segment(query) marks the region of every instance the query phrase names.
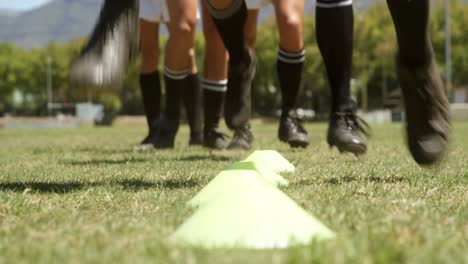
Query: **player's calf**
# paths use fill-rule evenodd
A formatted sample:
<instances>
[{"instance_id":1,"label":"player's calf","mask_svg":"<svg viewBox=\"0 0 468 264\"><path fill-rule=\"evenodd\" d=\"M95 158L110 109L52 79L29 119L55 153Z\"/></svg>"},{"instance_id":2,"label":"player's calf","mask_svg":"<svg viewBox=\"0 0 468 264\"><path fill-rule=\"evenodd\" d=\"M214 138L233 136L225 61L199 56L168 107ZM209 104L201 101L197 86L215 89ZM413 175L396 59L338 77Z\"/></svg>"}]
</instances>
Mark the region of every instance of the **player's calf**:
<instances>
[{"instance_id":1,"label":"player's calf","mask_svg":"<svg viewBox=\"0 0 468 264\"><path fill-rule=\"evenodd\" d=\"M448 146L448 140L450 131L449 116L449 105L435 60L429 34L429 17L430 1L426 0L414 1L398 1L388 0L387 2L392 16L397 34L399 50L398 59L398 71L405 104L407 138L409 149L416 162L425 165L434 163L441 160Z\"/></svg>"}]
</instances>

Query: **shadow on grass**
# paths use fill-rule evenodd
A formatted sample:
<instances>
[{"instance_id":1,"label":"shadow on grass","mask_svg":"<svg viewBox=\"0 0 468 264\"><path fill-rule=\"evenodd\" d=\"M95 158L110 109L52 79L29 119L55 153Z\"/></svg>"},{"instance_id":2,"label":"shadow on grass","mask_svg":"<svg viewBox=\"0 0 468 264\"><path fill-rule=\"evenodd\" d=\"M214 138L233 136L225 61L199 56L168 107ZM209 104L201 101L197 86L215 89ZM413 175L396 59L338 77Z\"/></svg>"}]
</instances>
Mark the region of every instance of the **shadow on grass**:
<instances>
[{"instance_id":1,"label":"shadow on grass","mask_svg":"<svg viewBox=\"0 0 468 264\"><path fill-rule=\"evenodd\" d=\"M151 189L178 189L191 188L199 184L192 179L188 180L175 180L171 179L152 182L136 179L125 180L104 182L78 182L76 181L59 183L55 182L18 182L0 183L0 191L5 191L24 192L28 191L40 193L56 193L61 194L97 187L104 187L121 188L128 191L137 191Z\"/></svg>"},{"instance_id":2,"label":"shadow on grass","mask_svg":"<svg viewBox=\"0 0 468 264\"><path fill-rule=\"evenodd\" d=\"M145 158L140 158L128 157L130 158L112 159L103 159L81 160L76 161L74 160L68 160L62 161L63 164L70 165L78 166L101 165L117 165L135 163L139 163L149 161ZM189 162L204 161L225 162L235 160L235 157L218 155L190 155L186 156L177 156L171 157L165 156L157 157L158 160L170 161L179 162Z\"/></svg>"},{"instance_id":3,"label":"shadow on grass","mask_svg":"<svg viewBox=\"0 0 468 264\"><path fill-rule=\"evenodd\" d=\"M10 182L8 183L0 183L0 190L5 191L11 191L20 192L31 191L47 193L66 193L81 189L84 187L84 183L74 182L60 183L40 182Z\"/></svg>"},{"instance_id":4,"label":"shadow on grass","mask_svg":"<svg viewBox=\"0 0 468 264\"><path fill-rule=\"evenodd\" d=\"M178 155L171 156L169 155L162 155L155 158L160 161L179 162L188 162L207 161L222 162L226 162L233 161L238 159L238 157L234 155L223 155L209 154L207 153L206 155L200 154Z\"/></svg>"},{"instance_id":5,"label":"shadow on grass","mask_svg":"<svg viewBox=\"0 0 468 264\"><path fill-rule=\"evenodd\" d=\"M80 166L93 165L117 165L121 164L138 163L147 161L146 159L138 158L127 158L123 159L97 159L93 160L77 161L64 161L63 163L67 164L68 165Z\"/></svg>"},{"instance_id":6,"label":"shadow on grass","mask_svg":"<svg viewBox=\"0 0 468 264\"><path fill-rule=\"evenodd\" d=\"M92 153L109 155L112 154L126 154L135 152L130 148L116 149L110 149L99 147L80 147L82 148L73 149L74 152L83 152Z\"/></svg>"},{"instance_id":7,"label":"shadow on grass","mask_svg":"<svg viewBox=\"0 0 468 264\"><path fill-rule=\"evenodd\" d=\"M392 177L379 177L374 176L370 177L365 177L361 178L355 177L338 177L328 178L323 180L322 183L334 185L341 185L353 182L362 182L379 183L392 184L402 182L405 180L403 177L396 176ZM313 179L306 179L295 182L292 184L297 186L304 185L312 185L317 184L317 181Z\"/></svg>"},{"instance_id":8,"label":"shadow on grass","mask_svg":"<svg viewBox=\"0 0 468 264\"><path fill-rule=\"evenodd\" d=\"M124 189L137 191L143 189L149 189L153 188L168 189L172 190L175 189L181 189L190 188L194 187L198 185L198 183L192 179L186 180L177 180L171 179L155 181L156 182L151 182L135 179L130 180L124 180L120 181L112 182L108 185L120 185Z\"/></svg>"},{"instance_id":9,"label":"shadow on grass","mask_svg":"<svg viewBox=\"0 0 468 264\"><path fill-rule=\"evenodd\" d=\"M202 161L206 160L213 161L230 161L234 159L234 157L218 155L188 155L190 156L186 156L175 158L174 159L174 160L179 161L187 161L191 162L192 161Z\"/></svg>"}]
</instances>

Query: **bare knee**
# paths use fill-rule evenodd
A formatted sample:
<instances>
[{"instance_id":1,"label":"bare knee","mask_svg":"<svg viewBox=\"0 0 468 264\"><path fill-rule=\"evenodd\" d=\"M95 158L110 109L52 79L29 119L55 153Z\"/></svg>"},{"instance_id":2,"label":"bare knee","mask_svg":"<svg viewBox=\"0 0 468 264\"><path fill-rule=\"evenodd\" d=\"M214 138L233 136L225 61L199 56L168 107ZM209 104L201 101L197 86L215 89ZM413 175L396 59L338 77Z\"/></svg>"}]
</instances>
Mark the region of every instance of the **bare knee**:
<instances>
[{"instance_id":1,"label":"bare knee","mask_svg":"<svg viewBox=\"0 0 468 264\"><path fill-rule=\"evenodd\" d=\"M188 40L192 39L195 33L196 27L196 19L182 19L179 21L177 21L172 24L171 23L170 30L171 38L183 40Z\"/></svg>"},{"instance_id":2,"label":"bare knee","mask_svg":"<svg viewBox=\"0 0 468 264\"><path fill-rule=\"evenodd\" d=\"M301 15L297 14L281 14L278 18L278 26L280 34L280 45L285 49L291 51L296 51L302 49L303 45L302 28L302 19Z\"/></svg>"},{"instance_id":3,"label":"bare knee","mask_svg":"<svg viewBox=\"0 0 468 264\"><path fill-rule=\"evenodd\" d=\"M154 54L148 55L149 54L144 55L142 52L141 61L141 69L142 73L149 73L153 72L157 70L159 65L159 56Z\"/></svg>"},{"instance_id":4,"label":"bare knee","mask_svg":"<svg viewBox=\"0 0 468 264\"><path fill-rule=\"evenodd\" d=\"M149 43L145 43L143 40L141 43L141 69L142 73L148 73L156 71L158 69L159 59L159 47L160 46Z\"/></svg>"}]
</instances>

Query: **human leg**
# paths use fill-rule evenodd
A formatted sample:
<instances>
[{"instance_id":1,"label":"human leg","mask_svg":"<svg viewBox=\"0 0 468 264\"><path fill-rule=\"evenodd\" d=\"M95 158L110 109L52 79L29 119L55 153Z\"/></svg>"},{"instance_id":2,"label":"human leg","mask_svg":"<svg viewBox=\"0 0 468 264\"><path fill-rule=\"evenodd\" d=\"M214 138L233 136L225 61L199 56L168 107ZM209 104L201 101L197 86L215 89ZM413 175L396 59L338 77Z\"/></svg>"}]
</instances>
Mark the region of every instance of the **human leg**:
<instances>
[{"instance_id":1,"label":"human leg","mask_svg":"<svg viewBox=\"0 0 468 264\"><path fill-rule=\"evenodd\" d=\"M350 92L350 85L352 65L353 33L354 28L352 0L340 0L336 1L318 0L316 12L316 27L318 45L324 61L332 94L332 103L327 140L330 146L336 146L340 152L350 152L356 155L364 154L367 150L367 146L360 134L364 129L360 118L356 116L354 103L352 102Z\"/></svg>"},{"instance_id":2,"label":"human leg","mask_svg":"<svg viewBox=\"0 0 468 264\"><path fill-rule=\"evenodd\" d=\"M405 104L407 138L409 149L416 162L422 165L432 164L440 160L447 148L450 130L449 117L449 105L436 63L429 32L429 16L430 0L408 1L396 1L388 0L387 3L391 13L398 39L398 71Z\"/></svg>"},{"instance_id":3,"label":"human leg","mask_svg":"<svg viewBox=\"0 0 468 264\"><path fill-rule=\"evenodd\" d=\"M161 86L160 75L158 67L159 63L159 22L148 21L140 18L140 43L141 61L140 82L140 86L144 109L149 131L148 136L140 143L139 148L145 148L150 145L152 146L154 139L154 126L156 121L159 116L161 109Z\"/></svg>"},{"instance_id":4,"label":"human leg","mask_svg":"<svg viewBox=\"0 0 468 264\"><path fill-rule=\"evenodd\" d=\"M197 17L197 0L172 0L166 2L170 20L166 23L169 30L169 37L165 52L165 57L164 78L166 90L166 108L164 113L157 122L157 129L158 141L155 145L156 148L173 148L175 137L179 127L180 117L180 111L183 91L188 85L188 78L192 71L192 64L190 52L194 45L196 23Z\"/></svg>"},{"instance_id":5,"label":"human leg","mask_svg":"<svg viewBox=\"0 0 468 264\"><path fill-rule=\"evenodd\" d=\"M273 0L280 37L279 50L277 64L277 70L282 96L282 113L278 132L279 140L286 142L292 147L306 147L309 143L307 133L299 121L296 111L298 98L301 86L302 74L305 58L305 52L303 43L302 28L302 24L304 8L304 0L293 0L287 1Z\"/></svg>"}]
</instances>

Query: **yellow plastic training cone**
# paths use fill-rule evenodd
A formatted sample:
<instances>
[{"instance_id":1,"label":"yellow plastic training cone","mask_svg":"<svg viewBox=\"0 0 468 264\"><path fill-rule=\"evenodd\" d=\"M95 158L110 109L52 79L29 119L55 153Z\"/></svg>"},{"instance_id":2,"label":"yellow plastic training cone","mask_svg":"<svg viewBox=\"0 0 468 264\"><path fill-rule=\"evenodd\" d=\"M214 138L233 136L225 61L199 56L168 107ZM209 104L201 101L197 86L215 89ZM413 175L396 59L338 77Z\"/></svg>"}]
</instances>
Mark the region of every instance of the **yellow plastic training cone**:
<instances>
[{"instance_id":1,"label":"yellow plastic training cone","mask_svg":"<svg viewBox=\"0 0 468 264\"><path fill-rule=\"evenodd\" d=\"M275 150L260 150L254 152L244 160L247 161L251 161L268 166L272 170L278 173L282 173L284 172L289 173L295 171L295 167L285 158Z\"/></svg>"},{"instance_id":2,"label":"yellow plastic training cone","mask_svg":"<svg viewBox=\"0 0 468 264\"><path fill-rule=\"evenodd\" d=\"M236 194L233 192L224 194L220 193L215 200L201 207L184 223L178 228L170 239L178 245L200 247L209 249L214 248L241 248L258 249L281 248L298 245L305 245L315 240L330 239L334 237L334 233L312 216L306 212L285 194L278 189L270 185L260 184L254 184L247 189Z\"/></svg>"},{"instance_id":3,"label":"yellow plastic training cone","mask_svg":"<svg viewBox=\"0 0 468 264\"><path fill-rule=\"evenodd\" d=\"M265 177L260 175L258 171L255 168L254 163L250 162L236 162L233 166L228 169L221 172L188 202L189 207L198 207L211 201L218 200L221 195L238 195L243 193L247 190L257 186L260 186L264 188L275 188L275 185Z\"/></svg>"},{"instance_id":4,"label":"yellow plastic training cone","mask_svg":"<svg viewBox=\"0 0 468 264\"><path fill-rule=\"evenodd\" d=\"M263 162L256 160L251 161L247 161L243 161L234 163L231 167L226 170L230 170L249 169L255 170L263 177L274 185L277 186L286 186L290 183L284 178L278 174L278 172L270 167L269 164L265 164L265 162Z\"/></svg>"}]
</instances>

